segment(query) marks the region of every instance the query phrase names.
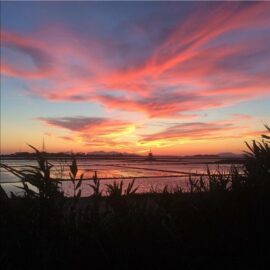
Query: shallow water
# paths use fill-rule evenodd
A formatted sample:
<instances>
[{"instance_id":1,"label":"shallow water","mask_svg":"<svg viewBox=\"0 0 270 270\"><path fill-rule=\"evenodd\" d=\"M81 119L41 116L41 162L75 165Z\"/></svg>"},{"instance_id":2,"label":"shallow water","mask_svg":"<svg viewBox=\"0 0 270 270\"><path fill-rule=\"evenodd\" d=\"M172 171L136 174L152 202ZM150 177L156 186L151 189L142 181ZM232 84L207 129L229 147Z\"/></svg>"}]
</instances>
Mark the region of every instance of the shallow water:
<instances>
[{"instance_id":1,"label":"shallow water","mask_svg":"<svg viewBox=\"0 0 270 270\"><path fill-rule=\"evenodd\" d=\"M104 195L106 195L106 184L111 184L115 181L123 181L124 190L130 181L135 178L135 187L138 187L137 193L149 192L152 190L163 190L166 185L170 191L178 187L186 189L188 176L189 173L196 173L201 174L206 172L207 164L210 160L212 162L216 160L198 159L180 159L173 159L164 161L160 160L152 162L143 160L96 160L86 159L77 161L79 170L78 177L84 172L84 179L89 179L82 182L81 188L82 190L82 196L87 196L91 195L92 191L89 185L92 181L93 174L96 172L98 177L101 181L101 189ZM7 193L13 192L17 194L23 193L18 187L22 185L18 183L19 179L10 173L1 169L0 174L0 183ZM50 162L54 165L52 171L52 177L56 178L67 179L71 160L53 160ZM1 162L19 169L24 168L29 165L33 166L37 165L36 161L30 160L2 160ZM72 181L61 181L61 188L64 192L66 196L72 196L74 191ZM216 164L208 164L209 169L213 172L218 169L228 172L231 165L227 164L218 165Z\"/></svg>"}]
</instances>

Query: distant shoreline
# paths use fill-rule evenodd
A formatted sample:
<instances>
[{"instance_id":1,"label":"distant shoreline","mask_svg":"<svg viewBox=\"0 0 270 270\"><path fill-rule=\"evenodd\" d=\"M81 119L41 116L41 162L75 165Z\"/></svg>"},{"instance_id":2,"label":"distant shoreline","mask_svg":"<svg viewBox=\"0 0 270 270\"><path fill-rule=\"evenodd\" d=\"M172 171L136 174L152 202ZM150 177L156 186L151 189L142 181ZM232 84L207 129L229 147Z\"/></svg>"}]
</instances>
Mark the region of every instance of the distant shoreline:
<instances>
[{"instance_id":1,"label":"distant shoreline","mask_svg":"<svg viewBox=\"0 0 270 270\"><path fill-rule=\"evenodd\" d=\"M198 160L197 164L242 164L244 159L243 157L226 157L210 155L209 156L205 155L187 156L155 156L155 160L150 160L152 161L147 160L145 156L130 156L126 155L122 156L116 155L76 155L58 156L46 154L45 156L50 160L71 160L74 158L77 160L125 160L130 161L158 163L161 162L175 162L177 163L183 161L194 160ZM30 154L25 156L7 155L1 155L0 160L36 160L36 154ZM199 160L202 161L203 162L199 162Z\"/></svg>"}]
</instances>

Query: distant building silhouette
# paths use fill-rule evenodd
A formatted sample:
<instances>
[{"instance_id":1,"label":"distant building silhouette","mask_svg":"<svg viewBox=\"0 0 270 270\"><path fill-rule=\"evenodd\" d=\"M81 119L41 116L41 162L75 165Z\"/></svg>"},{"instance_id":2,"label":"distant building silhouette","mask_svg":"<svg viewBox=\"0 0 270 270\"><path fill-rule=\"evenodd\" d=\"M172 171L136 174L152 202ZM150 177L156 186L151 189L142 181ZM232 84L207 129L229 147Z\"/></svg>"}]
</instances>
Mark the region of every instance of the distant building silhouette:
<instances>
[{"instance_id":1,"label":"distant building silhouette","mask_svg":"<svg viewBox=\"0 0 270 270\"><path fill-rule=\"evenodd\" d=\"M150 150L146 159L148 161L155 161L156 159L153 155L151 150Z\"/></svg>"}]
</instances>

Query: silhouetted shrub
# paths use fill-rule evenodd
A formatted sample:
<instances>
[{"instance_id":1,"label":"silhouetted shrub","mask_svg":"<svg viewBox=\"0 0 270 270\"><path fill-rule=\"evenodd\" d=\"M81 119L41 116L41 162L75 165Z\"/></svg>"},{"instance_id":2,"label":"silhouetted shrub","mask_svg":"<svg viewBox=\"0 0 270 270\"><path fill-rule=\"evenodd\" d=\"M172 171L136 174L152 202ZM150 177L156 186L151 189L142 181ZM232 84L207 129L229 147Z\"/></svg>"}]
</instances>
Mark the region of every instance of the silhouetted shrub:
<instances>
[{"instance_id":1,"label":"silhouetted shrub","mask_svg":"<svg viewBox=\"0 0 270 270\"><path fill-rule=\"evenodd\" d=\"M249 188L258 188L263 189L265 188L270 189L270 136L264 134L262 137L262 141L255 141L254 139L251 145L247 143L246 144L250 152L246 152L244 165L245 167L245 173L247 178L246 183ZM269 126L265 125L266 129L270 132Z\"/></svg>"}]
</instances>

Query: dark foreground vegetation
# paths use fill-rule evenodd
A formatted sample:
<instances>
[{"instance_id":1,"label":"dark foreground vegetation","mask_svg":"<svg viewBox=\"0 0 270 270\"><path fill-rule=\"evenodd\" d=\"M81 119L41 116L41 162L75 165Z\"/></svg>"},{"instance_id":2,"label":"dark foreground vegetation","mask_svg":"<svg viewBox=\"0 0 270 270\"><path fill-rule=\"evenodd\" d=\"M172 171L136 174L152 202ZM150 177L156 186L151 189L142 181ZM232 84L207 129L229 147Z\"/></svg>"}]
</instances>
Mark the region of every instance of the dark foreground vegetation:
<instances>
[{"instance_id":1,"label":"dark foreground vegetation","mask_svg":"<svg viewBox=\"0 0 270 270\"><path fill-rule=\"evenodd\" d=\"M70 178L74 185L74 196L68 199L63 196L58 183L52 180L50 175L51 165L44 156L36 150L38 166L21 171L2 164L1 167L18 176L24 185L25 197L7 197L3 189L1 189L1 250L0 263L1 269L173 269L269 269L270 257L270 137L262 134L263 140L249 145L244 162L244 174L240 174L236 167L232 167L230 175L219 173L189 179L189 192L184 192L179 188L169 192L166 187L161 193L153 191L148 194L138 194L133 180L125 191L121 183L117 183L107 186L108 197L101 197L98 178L94 174L92 183L93 195L88 198L81 198L80 189L83 175L77 175L78 168L75 159L70 166ZM38 192L29 189L27 182L37 187Z\"/></svg>"}]
</instances>

